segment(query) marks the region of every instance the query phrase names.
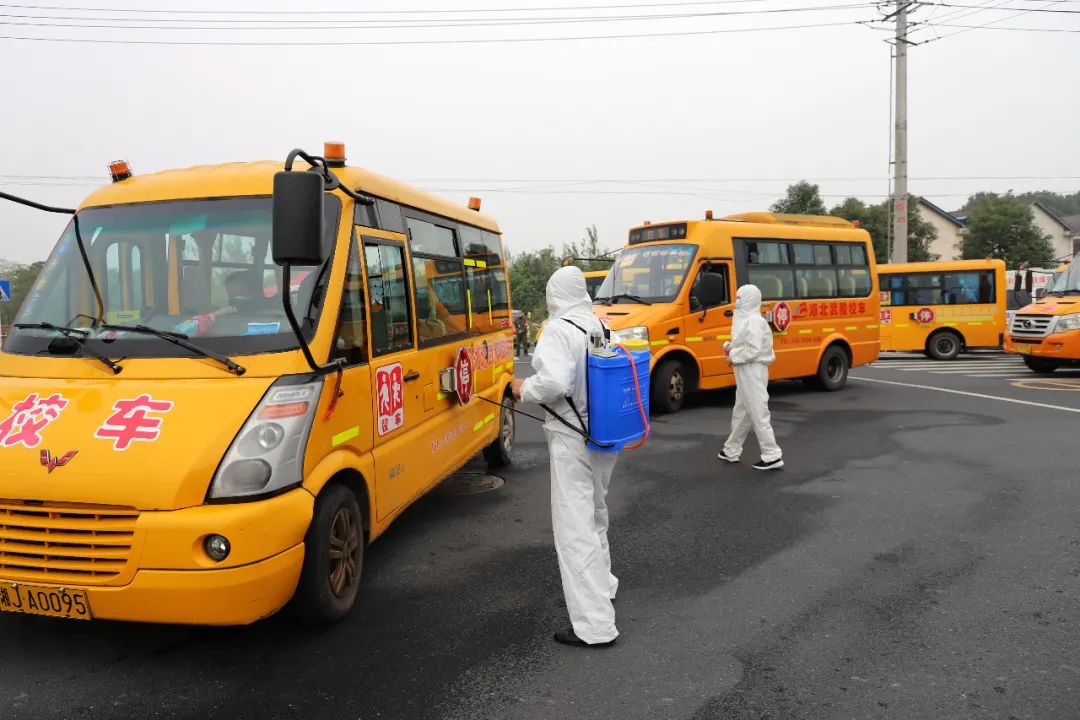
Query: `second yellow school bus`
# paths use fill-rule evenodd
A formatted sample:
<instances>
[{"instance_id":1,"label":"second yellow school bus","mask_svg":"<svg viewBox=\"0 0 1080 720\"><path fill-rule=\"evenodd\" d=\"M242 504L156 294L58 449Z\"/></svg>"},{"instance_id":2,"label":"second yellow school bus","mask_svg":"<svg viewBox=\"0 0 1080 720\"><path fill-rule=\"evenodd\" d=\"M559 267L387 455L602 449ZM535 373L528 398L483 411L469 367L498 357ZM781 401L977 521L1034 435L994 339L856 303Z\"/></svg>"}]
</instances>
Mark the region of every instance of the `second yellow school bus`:
<instances>
[{"instance_id":1,"label":"second yellow school bus","mask_svg":"<svg viewBox=\"0 0 1080 720\"><path fill-rule=\"evenodd\" d=\"M953 360L963 351L978 348L1001 348L1006 328L1007 288L1005 278L1005 263L999 259L893 264L878 266L881 310L881 343L883 351L917 351L939 360Z\"/></svg>"},{"instance_id":2,"label":"second yellow school bus","mask_svg":"<svg viewBox=\"0 0 1080 720\"><path fill-rule=\"evenodd\" d=\"M777 359L770 369L771 380L801 378L825 390L838 390L845 384L849 368L876 360L879 352L878 322L879 318L878 290L873 249L867 232L840 218L762 213L746 213L722 218L643 225L630 231L628 247L624 248L594 299L594 311L612 330L615 340L625 342L649 342L653 353L651 408L658 413L679 411L690 391L733 386L735 377L723 351L723 342L729 341L737 286L751 283L761 288L765 310L773 325Z\"/></svg>"}]
</instances>

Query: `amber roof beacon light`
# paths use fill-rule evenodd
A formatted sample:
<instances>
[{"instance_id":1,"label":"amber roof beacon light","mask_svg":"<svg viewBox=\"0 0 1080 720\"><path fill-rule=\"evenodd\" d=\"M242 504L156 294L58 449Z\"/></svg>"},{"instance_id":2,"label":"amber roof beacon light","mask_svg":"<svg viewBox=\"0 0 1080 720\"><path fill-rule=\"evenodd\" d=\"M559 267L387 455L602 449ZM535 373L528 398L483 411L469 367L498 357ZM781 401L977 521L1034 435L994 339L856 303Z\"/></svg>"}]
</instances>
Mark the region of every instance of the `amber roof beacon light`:
<instances>
[{"instance_id":1,"label":"amber roof beacon light","mask_svg":"<svg viewBox=\"0 0 1080 720\"><path fill-rule=\"evenodd\" d=\"M108 168L113 182L118 182L130 178L132 175L128 162L124 160L109 162Z\"/></svg>"},{"instance_id":2,"label":"amber roof beacon light","mask_svg":"<svg viewBox=\"0 0 1080 720\"><path fill-rule=\"evenodd\" d=\"M477 197L470 197L468 201L468 209L479 212L481 207L481 199Z\"/></svg>"},{"instance_id":3,"label":"amber roof beacon light","mask_svg":"<svg viewBox=\"0 0 1080 720\"><path fill-rule=\"evenodd\" d=\"M344 167L346 163L345 143L336 141L328 141L324 143L323 156L329 167Z\"/></svg>"}]
</instances>

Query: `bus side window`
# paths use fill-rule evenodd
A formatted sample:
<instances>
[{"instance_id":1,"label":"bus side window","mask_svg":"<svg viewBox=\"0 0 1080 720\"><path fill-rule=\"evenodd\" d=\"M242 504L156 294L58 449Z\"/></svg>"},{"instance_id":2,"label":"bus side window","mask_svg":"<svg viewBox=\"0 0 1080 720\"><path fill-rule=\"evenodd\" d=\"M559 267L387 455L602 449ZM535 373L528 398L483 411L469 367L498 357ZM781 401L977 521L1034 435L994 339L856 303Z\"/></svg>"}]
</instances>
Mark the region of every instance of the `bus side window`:
<instances>
[{"instance_id":1,"label":"bus side window","mask_svg":"<svg viewBox=\"0 0 1080 720\"><path fill-rule=\"evenodd\" d=\"M365 303L362 268L355 239L351 244L338 323L333 343L332 355L333 359L344 359L347 364L359 364L367 361L365 317Z\"/></svg>"},{"instance_id":2,"label":"bus side window","mask_svg":"<svg viewBox=\"0 0 1080 720\"><path fill-rule=\"evenodd\" d=\"M412 327L409 309L404 254L404 248L400 245L365 241L364 249L368 280L371 335L372 339L371 356L378 356L412 347Z\"/></svg>"}]
</instances>

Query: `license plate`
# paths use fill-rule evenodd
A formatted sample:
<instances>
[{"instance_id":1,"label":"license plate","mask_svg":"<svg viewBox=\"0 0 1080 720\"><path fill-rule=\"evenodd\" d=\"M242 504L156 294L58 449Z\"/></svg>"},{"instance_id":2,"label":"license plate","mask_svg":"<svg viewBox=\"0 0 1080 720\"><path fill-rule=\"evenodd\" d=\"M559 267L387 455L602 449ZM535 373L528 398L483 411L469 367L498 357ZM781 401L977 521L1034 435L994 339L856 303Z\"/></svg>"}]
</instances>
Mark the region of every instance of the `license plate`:
<instances>
[{"instance_id":1,"label":"license plate","mask_svg":"<svg viewBox=\"0 0 1080 720\"><path fill-rule=\"evenodd\" d=\"M89 603L85 591L79 590L0 581L0 611L12 612L84 620L91 620Z\"/></svg>"},{"instance_id":2,"label":"license plate","mask_svg":"<svg viewBox=\"0 0 1080 720\"><path fill-rule=\"evenodd\" d=\"M1017 343L1015 347L1018 353L1030 355L1032 351L1031 346Z\"/></svg>"}]
</instances>

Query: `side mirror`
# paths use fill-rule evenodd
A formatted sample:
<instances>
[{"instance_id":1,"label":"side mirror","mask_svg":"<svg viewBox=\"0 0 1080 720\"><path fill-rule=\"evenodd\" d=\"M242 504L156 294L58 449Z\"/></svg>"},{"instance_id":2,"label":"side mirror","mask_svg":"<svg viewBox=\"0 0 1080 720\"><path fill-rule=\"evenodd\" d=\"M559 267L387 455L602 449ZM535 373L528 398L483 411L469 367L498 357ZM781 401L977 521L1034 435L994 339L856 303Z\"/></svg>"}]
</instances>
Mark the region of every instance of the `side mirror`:
<instances>
[{"instance_id":1,"label":"side mirror","mask_svg":"<svg viewBox=\"0 0 1080 720\"><path fill-rule=\"evenodd\" d=\"M727 303L727 288L722 275L711 273L703 273L700 279L700 283L696 294L699 300L705 308L721 305Z\"/></svg>"},{"instance_id":2,"label":"side mirror","mask_svg":"<svg viewBox=\"0 0 1080 720\"><path fill-rule=\"evenodd\" d=\"M323 179L318 173L283 171L275 173L273 184L272 243L273 260L278 265L316 266L323 263L322 241L324 220L323 207L324 190Z\"/></svg>"}]
</instances>

